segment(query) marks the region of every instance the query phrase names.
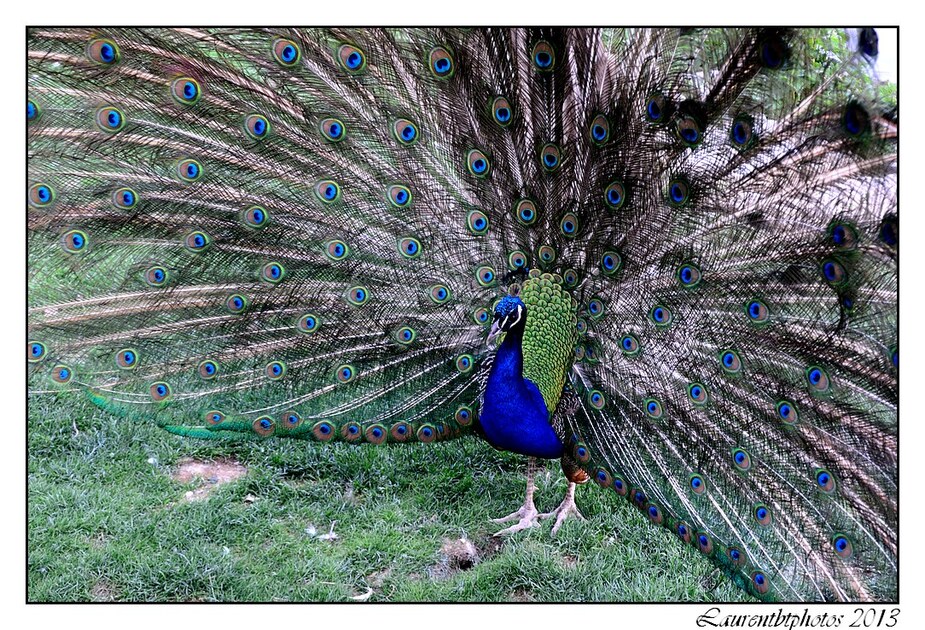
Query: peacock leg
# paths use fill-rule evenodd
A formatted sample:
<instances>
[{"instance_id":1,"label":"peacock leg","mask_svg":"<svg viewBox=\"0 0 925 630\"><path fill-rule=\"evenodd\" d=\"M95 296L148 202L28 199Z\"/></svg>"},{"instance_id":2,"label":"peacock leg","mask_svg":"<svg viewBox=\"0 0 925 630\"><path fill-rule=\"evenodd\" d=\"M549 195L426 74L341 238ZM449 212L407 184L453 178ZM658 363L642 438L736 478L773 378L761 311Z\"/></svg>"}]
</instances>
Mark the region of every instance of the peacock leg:
<instances>
[{"instance_id":1,"label":"peacock leg","mask_svg":"<svg viewBox=\"0 0 925 630\"><path fill-rule=\"evenodd\" d=\"M536 470L536 461L534 457L529 457L527 463L527 479L526 496L524 504L516 511L504 517L496 519L492 519L492 522L501 523L517 520L519 521L512 526L496 532L494 536L500 536L514 533L534 526L538 524L537 519L539 515L534 503L534 498L535 486L534 477Z\"/></svg>"},{"instance_id":2,"label":"peacock leg","mask_svg":"<svg viewBox=\"0 0 925 630\"><path fill-rule=\"evenodd\" d=\"M562 523L572 514L582 521L586 520L584 516L579 511L575 502L575 491L577 484L574 482L570 482L564 498L560 505L554 511L539 514L537 518L542 519L556 516L556 520L551 532L552 535L555 535Z\"/></svg>"}]
</instances>

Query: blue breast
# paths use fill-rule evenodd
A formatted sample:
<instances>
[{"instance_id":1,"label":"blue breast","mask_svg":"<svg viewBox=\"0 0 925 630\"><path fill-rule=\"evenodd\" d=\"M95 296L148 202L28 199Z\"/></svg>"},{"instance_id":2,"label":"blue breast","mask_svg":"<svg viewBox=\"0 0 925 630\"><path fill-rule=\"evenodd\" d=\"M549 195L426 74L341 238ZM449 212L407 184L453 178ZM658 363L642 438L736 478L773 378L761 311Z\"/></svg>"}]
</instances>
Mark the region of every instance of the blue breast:
<instances>
[{"instance_id":1,"label":"blue breast","mask_svg":"<svg viewBox=\"0 0 925 630\"><path fill-rule=\"evenodd\" d=\"M498 350L487 384L482 408L479 415L479 421L488 442L496 448L529 456L551 459L560 458L563 452L563 446L550 425L548 411L538 387L531 381L522 377L523 360L519 335L509 335Z\"/></svg>"}]
</instances>

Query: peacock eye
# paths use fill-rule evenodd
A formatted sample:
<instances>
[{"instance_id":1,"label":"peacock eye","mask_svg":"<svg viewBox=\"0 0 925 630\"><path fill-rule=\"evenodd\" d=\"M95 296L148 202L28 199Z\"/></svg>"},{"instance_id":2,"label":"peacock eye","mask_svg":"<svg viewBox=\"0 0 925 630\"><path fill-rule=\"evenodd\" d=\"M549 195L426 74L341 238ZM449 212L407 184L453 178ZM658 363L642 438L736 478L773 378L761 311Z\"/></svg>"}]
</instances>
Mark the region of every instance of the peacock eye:
<instances>
[{"instance_id":1,"label":"peacock eye","mask_svg":"<svg viewBox=\"0 0 925 630\"><path fill-rule=\"evenodd\" d=\"M443 79L451 77L455 71L455 64L452 56L446 48L439 46L432 49L429 54L429 65L431 70L436 77Z\"/></svg>"},{"instance_id":2,"label":"peacock eye","mask_svg":"<svg viewBox=\"0 0 925 630\"><path fill-rule=\"evenodd\" d=\"M362 72L366 66L366 58L364 52L360 49L352 45L344 44L338 50L338 59L342 67L350 73L355 74Z\"/></svg>"},{"instance_id":3,"label":"peacock eye","mask_svg":"<svg viewBox=\"0 0 925 630\"><path fill-rule=\"evenodd\" d=\"M540 261L542 263L545 265L550 265L555 261L556 257L556 250L552 247L548 245L543 245L537 249L537 254Z\"/></svg>"},{"instance_id":4,"label":"peacock eye","mask_svg":"<svg viewBox=\"0 0 925 630\"><path fill-rule=\"evenodd\" d=\"M347 293L347 299L353 306L360 306L366 303L369 299L369 292L364 286L356 286L349 289Z\"/></svg>"},{"instance_id":5,"label":"peacock eye","mask_svg":"<svg viewBox=\"0 0 925 630\"><path fill-rule=\"evenodd\" d=\"M681 177L677 177L672 179L669 183L668 190L668 203L674 207L680 207L685 205L690 199L690 190L689 185L685 179Z\"/></svg>"},{"instance_id":6,"label":"peacock eye","mask_svg":"<svg viewBox=\"0 0 925 630\"><path fill-rule=\"evenodd\" d=\"M387 196L390 204L397 208L406 208L411 204L412 198L411 191L405 186L396 184L391 186L387 189Z\"/></svg>"},{"instance_id":7,"label":"peacock eye","mask_svg":"<svg viewBox=\"0 0 925 630\"><path fill-rule=\"evenodd\" d=\"M193 159L187 159L178 163L176 169L177 176L182 180L188 182L193 182L199 180L202 176L203 171L202 166L199 162Z\"/></svg>"},{"instance_id":8,"label":"peacock eye","mask_svg":"<svg viewBox=\"0 0 925 630\"><path fill-rule=\"evenodd\" d=\"M480 286L485 287L493 286L496 282L496 275L494 269L489 266L480 266L476 271L476 278Z\"/></svg>"},{"instance_id":9,"label":"peacock eye","mask_svg":"<svg viewBox=\"0 0 925 630\"><path fill-rule=\"evenodd\" d=\"M667 117L669 110L668 101L662 94L658 93L651 94L646 102L645 112L646 118L650 123L655 124L662 123Z\"/></svg>"},{"instance_id":10,"label":"peacock eye","mask_svg":"<svg viewBox=\"0 0 925 630\"><path fill-rule=\"evenodd\" d=\"M605 188L604 195L606 204L612 209L617 210L623 206L625 199L625 188L623 183L619 181L613 181Z\"/></svg>"},{"instance_id":11,"label":"peacock eye","mask_svg":"<svg viewBox=\"0 0 925 630\"><path fill-rule=\"evenodd\" d=\"M402 256L408 259L414 259L419 257L421 253L421 244L416 238L410 237L405 237L400 240L398 244L398 249Z\"/></svg>"},{"instance_id":12,"label":"peacock eye","mask_svg":"<svg viewBox=\"0 0 925 630\"><path fill-rule=\"evenodd\" d=\"M540 161L543 168L547 171L554 171L559 167L561 158L561 152L558 146L552 143L547 143L540 149Z\"/></svg>"},{"instance_id":13,"label":"peacock eye","mask_svg":"<svg viewBox=\"0 0 925 630\"><path fill-rule=\"evenodd\" d=\"M740 149L746 149L753 145L755 140L754 123L750 117L741 115L734 118L730 131L730 140L734 146Z\"/></svg>"},{"instance_id":14,"label":"peacock eye","mask_svg":"<svg viewBox=\"0 0 925 630\"><path fill-rule=\"evenodd\" d=\"M121 110L113 106L105 106L97 110L95 119L98 127L102 130L108 132L115 132L121 130L125 123L125 117Z\"/></svg>"},{"instance_id":15,"label":"peacock eye","mask_svg":"<svg viewBox=\"0 0 925 630\"><path fill-rule=\"evenodd\" d=\"M169 277L168 271L164 267L157 265L148 268L144 273L144 281L150 286L158 288L166 285L168 281Z\"/></svg>"},{"instance_id":16,"label":"peacock eye","mask_svg":"<svg viewBox=\"0 0 925 630\"><path fill-rule=\"evenodd\" d=\"M34 207L45 207L51 204L55 197L54 191L50 186L43 183L39 183L31 186L29 190L29 203Z\"/></svg>"},{"instance_id":17,"label":"peacock eye","mask_svg":"<svg viewBox=\"0 0 925 630\"><path fill-rule=\"evenodd\" d=\"M274 284L279 282L285 277L285 269L280 263L272 262L263 266L260 273L261 280Z\"/></svg>"},{"instance_id":18,"label":"peacock eye","mask_svg":"<svg viewBox=\"0 0 925 630\"><path fill-rule=\"evenodd\" d=\"M472 149L468 151L466 161L469 172L480 178L485 177L489 174L491 165L488 157L483 151L476 149Z\"/></svg>"},{"instance_id":19,"label":"peacock eye","mask_svg":"<svg viewBox=\"0 0 925 630\"><path fill-rule=\"evenodd\" d=\"M27 345L27 358L29 362L33 363L41 361L47 356L47 348L43 342L31 341Z\"/></svg>"},{"instance_id":20,"label":"peacock eye","mask_svg":"<svg viewBox=\"0 0 925 630\"><path fill-rule=\"evenodd\" d=\"M308 313L301 316L297 322L297 328L300 332L307 333L312 333L319 329L320 321L317 316L311 313Z\"/></svg>"},{"instance_id":21,"label":"peacock eye","mask_svg":"<svg viewBox=\"0 0 925 630\"><path fill-rule=\"evenodd\" d=\"M110 39L102 38L104 39L94 39L88 44L86 52L88 57L94 62L105 65L111 65L118 61L120 56L119 49L115 42Z\"/></svg>"},{"instance_id":22,"label":"peacock eye","mask_svg":"<svg viewBox=\"0 0 925 630\"><path fill-rule=\"evenodd\" d=\"M563 216L559 223L560 231L566 238L574 238L578 232L579 224L577 216L573 213L568 213Z\"/></svg>"},{"instance_id":23,"label":"peacock eye","mask_svg":"<svg viewBox=\"0 0 925 630\"><path fill-rule=\"evenodd\" d=\"M319 127L322 134L329 142L340 142L346 135L346 129L343 122L336 118L326 118L321 121Z\"/></svg>"},{"instance_id":24,"label":"peacock eye","mask_svg":"<svg viewBox=\"0 0 925 630\"><path fill-rule=\"evenodd\" d=\"M531 225L536 221L537 215L537 211L535 203L529 199L521 199L516 204L514 210L515 216L520 223L527 226Z\"/></svg>"},{"instance_id":25,"label":"peacock eye","mask_svg":"<svg viewBox=\"0 0 925 630\"><path fill-rule=\"evenodd\" d=\"M265 116L258 114L251 114L246 117L244 121L244 129L248 136L255 140L261 140L269 135L271 127L269 120Z\"/></svg>"},{"instance_id":26,"label":"peacock eye","mask_svg":"<svg viewBox=\"0 0 925 630\"><path fill-rule=\"evenodd\" d=\"M547 72L553 69L555 64L555 52L552 46L547 41L541 40L535 43L532 50L532 58L536 68L542 72Z\"/></svg>"},{"instance_id":27,"label":"peacock eye","mask_svg":"<svg viewBox=\"0 0 925 630\"><path fill-rule=\"evenodd\" d=\"M700 269L695 265L691 263L687 263L681 265L678 269L677 276L683 286L687 288L692 288L697 286L700 282L702 277Z\"/></svg>"},{"instance_id":28,"label":"peacock eye","mask_svg":"<svg viewBox=\"0 0 925 630\"><path fill-rule=\"evenodd\" d=\"M491 108L493 120L500 126L505 127L509 125L513 118L513 110L509 101L503 97L498 97L493 100Z\"/></svg>"},{"instance_id":29,"label":"peacock eye","mask_svg":"<svg viewBox=\"0 0 925 630\"><path fill-rule=\"evenodd\" d=\"M700 144L703 138L703 124L696 116L690 114L680 115L675 124L676 135L686 147L695 147Z\"/></svg>"},{"instance_id":30,"label":"peacock eye","mask_svg":"<svg viewBox=\"0 0 925 630\"><path fill-rule=\"evenodd\" d=\"M601 258L601 269L605 275L614 275L619 270L622 265L622 258L618 252L614 251L606 251Z\"/></svg>"},{"instance_id":31,"label":"peacock eye","mask_svg":"<svg viewBox=\"0 0 925 630\"><path fill-rule=\"evenodd\" d=\"M418 127L411 121L406 119L398 119L393 124L393 133L400 144L407 146L415 143L419 135Z\"/></svg>"},{"instance_id":32,"label":"peacock eye","mask_svg":"<svg viewBox=\"0 0 925 630\"><path fill-rule=\"evenodd\" d=\"M71 254L76 254L84 251L87 249L88 237L86 233L80 230L71 230L62 235L61 240L61 244L64 250Z\"/></svg>"},{"instance_id":33,"label":"peacock eye","mask_svg":"<svg viewBox=\"0 0 925 630\"><path fill-rule=\"evenodd\" d=\"M589 134L593 143L600 145L604 144L610 139L610 126L609 122L605 116L599 114L593 119L589 129Z\"/></svg>"},{"instance_id":34,"label":"peacock eye","mask_svg":"<svg viewBox=\"0 0 925 630\"><path fill-rule=\"evenodd\" d=\"M477 210L472 210L467 217L467 226L471 233L480 235L486 233L489 228L489 220L487 216L484 212Z\"/></svg>"},{"instance_id":35,"label":"peacock eye","mask_svg":"<svg viewBox=\"0 0 925 630\"><path fill-rule=\"evenodd\" d=\"M114 206L120 209L130 209L134 208L138 201L138 197L134 190L130 188L120 188L113 192L111 199Z\"/></svg>"},{"instance_id":36,"label":"peacock eye","mask_svg":"<svg viewBox=\"0 0 925 630\"><path fill-rule=\"evenodd\" d=\"M720 359L723 370L730 374L736 374L740 372L742 368L741 360L739 356L735 351L728 350L721 353Z\"/></svg>"},{"instance_id":37,"label":"peacock eye","mask_svg":"<svg viewBox=\"0 0 925 630\"><path fill-rule=\"evenodd\" d=\"M178 103L186 105L192 105L199 101L201 94L201 89L199 83L195 79L188 77L180 77L171 82L170 88L171 94Z\"/></svg>"},{"instance_id":38,"label":"peacock eye","mask_svg":"<svg viewBox=\"0 0 925 630\"><path fill-rule=\"evenodd\" d=\"M290 66L294 65L299 61L301 54L299 46L292 40L280 38L276 40L273 45L273 54L275 59L281 64L285 66Z\"/></svg>"}]
</instances>

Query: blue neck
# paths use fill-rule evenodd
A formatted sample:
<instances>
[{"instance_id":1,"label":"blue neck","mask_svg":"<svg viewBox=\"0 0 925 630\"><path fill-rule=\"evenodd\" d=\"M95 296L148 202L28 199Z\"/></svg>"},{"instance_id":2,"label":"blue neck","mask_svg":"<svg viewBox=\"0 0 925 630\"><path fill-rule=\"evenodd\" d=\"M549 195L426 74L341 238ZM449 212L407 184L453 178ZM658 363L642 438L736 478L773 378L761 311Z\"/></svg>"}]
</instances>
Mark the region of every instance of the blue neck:
<instances>
[{"instance_id":1,"label":"blue neck","mask_svg":"<svg viewBox=\"0 0 925 630\"><path fill-rule=\"evenodd\" d=\"M496 448L530 456L552 459L562 456L563 445L553 431L549 421L549 414L539 389L533 382L523 377L523 361L522 344L523 326L505 333L505 338L498 350L489 375L479 420L487 440Z\"/></svg>"}]
</instances>

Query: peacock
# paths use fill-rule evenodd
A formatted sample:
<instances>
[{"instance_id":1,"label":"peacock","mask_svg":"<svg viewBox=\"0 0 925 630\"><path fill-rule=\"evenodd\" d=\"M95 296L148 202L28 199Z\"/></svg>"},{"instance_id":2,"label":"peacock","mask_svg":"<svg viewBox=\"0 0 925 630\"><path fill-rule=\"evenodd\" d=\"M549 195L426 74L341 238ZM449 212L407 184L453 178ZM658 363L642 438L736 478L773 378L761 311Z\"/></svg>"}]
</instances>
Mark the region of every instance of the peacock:
<instances>
[{"instance_id":1,"label":"peacock","mask_svg":"<svg viewBox=\"0 0 925 630\"><path fill-rule=\"evenodd\" d=\"M426 444L470 435L527 458L527 499L498 534L511 535L549 519L581 518L575 499L576 484L596 485L707 557L736 584L760 600L888 601L897 599L898 257L897 166L898 111L877 82L878 34L871 27L840 34L823 29L343 28L38 28L27 31L28 378L31 393L80 389L101 409L190 438L284 438L364 444ZM537 459L559 461L570 485L559 509L539 515L533 499Z\"/></svg>"}]
</instances>

